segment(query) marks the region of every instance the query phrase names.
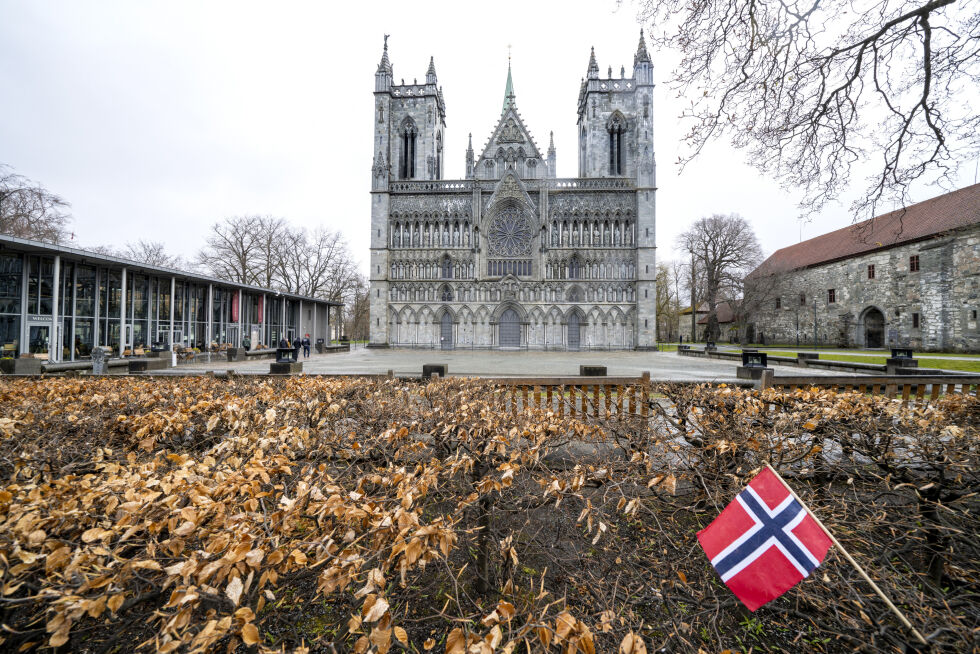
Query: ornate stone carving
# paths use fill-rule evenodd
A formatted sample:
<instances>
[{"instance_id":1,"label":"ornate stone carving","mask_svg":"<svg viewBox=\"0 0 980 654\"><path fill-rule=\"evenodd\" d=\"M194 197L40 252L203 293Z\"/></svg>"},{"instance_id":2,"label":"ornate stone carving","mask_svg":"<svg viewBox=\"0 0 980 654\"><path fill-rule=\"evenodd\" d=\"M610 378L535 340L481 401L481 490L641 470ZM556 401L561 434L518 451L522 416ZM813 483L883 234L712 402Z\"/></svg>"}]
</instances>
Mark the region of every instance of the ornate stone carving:
<instances>
[{"instance_id":1,"label":"ornate stone carving","mask_svg":"<svg viewBox=\"0 0 980 654\"><path fill-rule=\"evenodd\" d=\"M520 128L513 119L509 119L501 128L497 140L500 143L522 143L526 140Z\"/></svg>"},{"instance_id":2,"label":"ornate stone carving","mask_svg":"<svg viewBox=\"0 0 980 654\"><path fill-rule=\"evenodd\" d=\"M607 214L612 214L618 211L622 214L630 213L635 215L636 205L635 192L625 192L621 193L607 192L593 193L588 194L566 193L555 193L549 197L549 203L552 216L560 216L574 214L582 215Z\"/></svg>"},{"instance_id":3,"label":"ornate stone carving","mask_svg":"<svg viewBox=\"0 0 980 654\"><path fill-rule=\"evenodd\" d=\"M471 201L470 195L392 195L390 213L404 214L425 213L470 215Z\"/></svg>"}]
</instances>

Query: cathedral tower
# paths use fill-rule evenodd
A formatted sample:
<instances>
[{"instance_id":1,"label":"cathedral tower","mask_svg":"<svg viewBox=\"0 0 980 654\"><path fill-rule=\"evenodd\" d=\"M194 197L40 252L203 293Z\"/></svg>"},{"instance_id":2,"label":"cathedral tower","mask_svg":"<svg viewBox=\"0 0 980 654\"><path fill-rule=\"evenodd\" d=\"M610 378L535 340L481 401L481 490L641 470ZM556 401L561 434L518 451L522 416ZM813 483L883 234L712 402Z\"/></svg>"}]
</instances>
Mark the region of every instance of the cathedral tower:
<instances>
[{"instance_id":1,"label":"cathedral tower","mask_svg":"<svg viewBox=\"0 0 980 654\"><path fill-rule=\"evenodd\" d=\"M581 84L578 105L579 153L579 176L587 178L627 178L635 182L637 201L636 243L637 249L637 303L636 342L638 349L655 346L656 323L655 194L655 160L653 144L653 66L641 30L631 78L625 78L625 67L621 67L619 77L615 79L611 66L606 77L601 77L594 50L590 54L586 77Z\"/></svg>"}]
</instances>

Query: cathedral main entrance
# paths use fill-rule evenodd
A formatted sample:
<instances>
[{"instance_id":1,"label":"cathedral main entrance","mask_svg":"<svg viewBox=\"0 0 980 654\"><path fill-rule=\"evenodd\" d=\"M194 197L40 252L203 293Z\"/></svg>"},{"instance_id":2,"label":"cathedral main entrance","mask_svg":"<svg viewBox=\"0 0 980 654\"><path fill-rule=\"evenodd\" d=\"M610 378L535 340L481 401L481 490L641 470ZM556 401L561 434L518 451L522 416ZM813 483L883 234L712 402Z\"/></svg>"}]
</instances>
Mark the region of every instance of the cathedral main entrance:
<instances>
[{"instance_id":1,"label":"cathedral main entrance","mask_svg":"<svg viewBox=\"0 0 980 654\"><path fill-rule=\"evenodd\" d=\"M504 348L508 347L521 348L521 326L520 319L516 311L511 308L507 308L501 315L498 322L499 337L498 342L500 347Z\"/></svg>"}]
</instances>

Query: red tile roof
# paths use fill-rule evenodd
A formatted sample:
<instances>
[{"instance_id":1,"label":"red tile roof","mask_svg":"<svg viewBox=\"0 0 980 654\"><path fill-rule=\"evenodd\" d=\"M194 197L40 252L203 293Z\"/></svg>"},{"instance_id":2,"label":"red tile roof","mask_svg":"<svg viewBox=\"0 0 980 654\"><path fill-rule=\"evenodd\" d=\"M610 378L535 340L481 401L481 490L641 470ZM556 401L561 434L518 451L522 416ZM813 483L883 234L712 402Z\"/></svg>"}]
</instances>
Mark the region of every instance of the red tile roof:
<instances>
[{"instance_id":1,"label":"red tile roof","mask_svg":"<svg viewBox=\"0 0 980 654\"><path fill-rule=\"evenodd\" d=\"M718 304L716 308L716 313L719 324L726 324L734 322L734 310L730 303L726 301ZM706 305L701 305L704 307L705 315L697 320L697 324L707 324L708 318ZM701 312L699 309L699 315Z\"/></svg>"},{"instance_id":2,"label":"red tile roof","mask_svg":"<svg viewBox=\"0 0 980 654\"><path fill-rule=\"evenodd\" d=\"M980 223L980 184L976 184L873 218L778 250L757 268L750 276L783 272L817 265L936 236L952 230Z\"/></svg>"}]
</instances>

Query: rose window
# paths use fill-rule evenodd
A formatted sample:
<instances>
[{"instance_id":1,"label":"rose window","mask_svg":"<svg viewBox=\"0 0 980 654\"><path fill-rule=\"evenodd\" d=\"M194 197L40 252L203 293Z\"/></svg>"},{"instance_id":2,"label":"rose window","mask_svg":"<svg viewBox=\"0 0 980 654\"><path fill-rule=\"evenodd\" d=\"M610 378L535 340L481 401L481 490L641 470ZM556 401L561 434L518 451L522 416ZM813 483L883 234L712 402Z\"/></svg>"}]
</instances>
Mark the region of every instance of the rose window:
<instances>
[{"instance_id":1,"label":"rose window","mask_svg":"<svg viewBox=\"0 0 980 654\"><path fill-rule=\"evenodd\" d=\"M494 217L489 226L488 238L491 254L508 257L521 256L529 254L532 248L533 230L530 220L518 210L513 208L504 210Z\"/></svg>"}]
</instances>

